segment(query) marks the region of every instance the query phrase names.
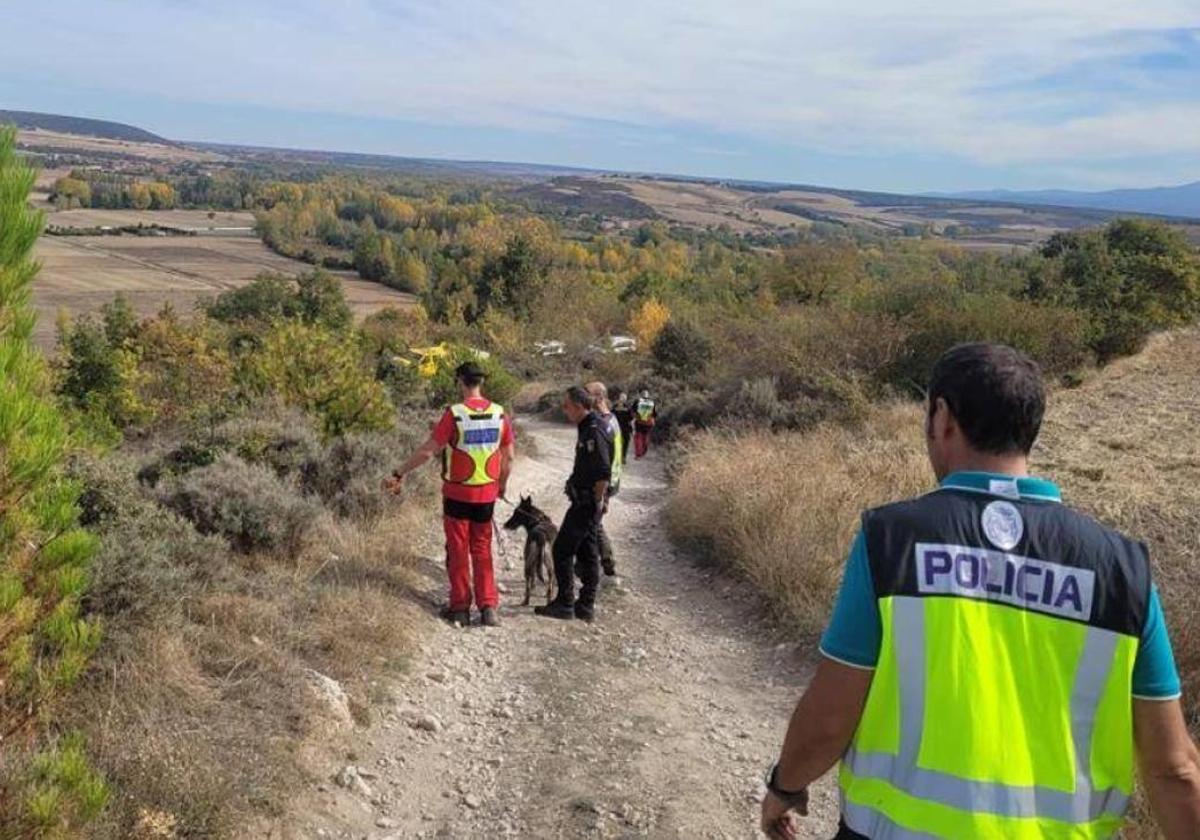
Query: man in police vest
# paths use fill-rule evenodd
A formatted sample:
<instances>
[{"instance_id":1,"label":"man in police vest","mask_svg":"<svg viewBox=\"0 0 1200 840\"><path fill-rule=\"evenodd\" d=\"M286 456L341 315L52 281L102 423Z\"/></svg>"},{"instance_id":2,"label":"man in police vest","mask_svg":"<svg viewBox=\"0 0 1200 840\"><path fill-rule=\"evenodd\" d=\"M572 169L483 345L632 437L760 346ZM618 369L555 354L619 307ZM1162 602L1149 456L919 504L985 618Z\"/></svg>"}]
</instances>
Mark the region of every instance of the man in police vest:
<instances>
[{"instance_id":1,"label":"man in police vest","mask_svg":"<svg viewBox=\"0 0 1200 840\"><path fill-rule=\"evenodd\" d=\"M1134 787L1134 760L1140 765L1142 784L1162 831L1170 839L1200 838L1200 758L1187 732L1180 704L1180 684L1144 546L1064 506L1054 483L1027 475L1027 458L1043 420L1044 396L1039 370L1027 357L1006 346L975 344L954 347L937 362L930 381L925 425L929 457L941 488L928 495L866 512L854 542L815 674L793 715L778 763L769 772L761 826L771 838L796 837L796 815L807 813L806 788L840 759L842 822L838 837L889 840L932 838L1108 838L1118 833Z\"/></svg>"},{"instance_id":2,"label":"man in police vest","mask_svg":"<svg viewBox=\"0 0 1200 840\"><path fill-rule=\"evenodd\" d=\"M553 552L557 593L554 601L534 609L536 615L558 619L577 619L590 622L595 618L595 602L600 576L598 529L607 506L607 491L610 480L614 443L604 422L594 410L594 401L583 387L573 386L566 391L563 410L570 422L576 426L577 435L573 468L565 489L570 502L554 543ZM581 581L578 599L575 598L574 579L577 570Z\"/></svg>"},{"instance_id":3,"label":"man in police vest","mask_svg":"<svg viewBox=\"0 0 1200 840\"><path fill-rule=\"evenodd\" d=\"M607 389L614 398L612 412L617 419L621 435L621 455L623 463L628 460L628 452L634 436L634 410L628 400L628 395L618 386L611 386Z\"/></svg>"},{"instance_id":4,"label":"man in police vest","mask_svg":"<svg viewBox=\"0 0 1200 840\"><path fill-rule=\"evenodd\" d=\"M611 469L611 477L607 491L608 502L619 492L624 460L624 450L623 431L609 401L607 386L603 382L595 381L584 386L594 402L594 410L606 425L609 436L613 442ZM601 567L606 576L615 576L615 558L612 543L601 520L597 528Z\"/></svg>"},{"instance_id":5,"label":"man in police vest","mask_svg":"<svg viewBox=\"0 0 1200 840\"><path fill-rule=\"evenodd\" d=\"M638 399L634 406L634 446L636 459L641 459L648 453L651 435L657 419L657 407L648 390L642 390Z\"/></svg>"},{"instance_id":6,"label":"man in police vest","mask_svg":"<svg viewBox=\"0 0 1200 840\"><path fill-rule=\"evenodd\" d=\"M485 378L482 369L474 362L467 362L456 368L456 378L462 397L462 401L447 408L427 441L393 475L386 486L397 494L405 476L440 452L443 457L443 518L446 541L446 563L450 586L449 603L445 616L452 624L469 626L473 579L475 600L484 626L496 626L499 596L495 580L491 548L494 507L497 498L505 496L515 450L512 424L503 407L485 398L481 391Z\"/></svg>"}]
</instances>

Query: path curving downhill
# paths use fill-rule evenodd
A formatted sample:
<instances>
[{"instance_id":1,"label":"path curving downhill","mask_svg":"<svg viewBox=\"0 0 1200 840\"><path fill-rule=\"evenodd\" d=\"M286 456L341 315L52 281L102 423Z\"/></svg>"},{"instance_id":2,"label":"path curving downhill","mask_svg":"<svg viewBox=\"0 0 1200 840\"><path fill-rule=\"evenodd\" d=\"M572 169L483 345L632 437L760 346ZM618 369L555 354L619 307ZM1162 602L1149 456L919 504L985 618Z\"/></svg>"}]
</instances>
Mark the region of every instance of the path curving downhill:
<instances>
[{"instance_id":1,"label":"path curving downhill","mask_svg":"<svg viewBox=\"0 0 1200 840\"><path fill-rule=\"evenodd\" d=\"M357 736L353 751L360 778L333 780L345 762L329 761L329 777L299 797L292 816L270 833L275 837L392 840L403 838L754 838L763 770L777 752L788 716L811 669L812 655L771 636L754 595L715 571L702 568L674 549L660 520L667 489L658 455L629 466L606 524L616 547L619 577L603 581L595 625L540 619L519 605L523 588L519 538L510 535L497 567L505 598L500 629L438 627L427 636L412 671L390 688L394 708ZM532 492L536 503L558 520L566 504L560 489L571 464L574 430L564 426L532 421L526 425L537 451L517 462L509 495ZM829 776L813 790L813 807L802 837L831 837L837 820L836 790ZM434 548L429 559L428 594L431 605L445 599L441 560Z\"/></svg>"}]
</instances>

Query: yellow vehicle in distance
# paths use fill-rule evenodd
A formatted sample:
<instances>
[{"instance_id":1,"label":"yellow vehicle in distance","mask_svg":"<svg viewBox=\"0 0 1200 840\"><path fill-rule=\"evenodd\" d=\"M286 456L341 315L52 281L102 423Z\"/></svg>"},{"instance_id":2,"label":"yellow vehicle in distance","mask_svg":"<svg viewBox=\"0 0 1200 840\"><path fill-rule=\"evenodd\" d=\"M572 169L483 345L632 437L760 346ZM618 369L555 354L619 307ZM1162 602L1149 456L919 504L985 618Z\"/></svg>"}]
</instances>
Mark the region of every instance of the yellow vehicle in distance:
<instances>
[{"instance_id":1,"label":"yellow vehicle in distance","mask_svg":"<svg viewBox=\"0 0 1200 840\"><path fill-rule=\"evenodd\" d=\"M432 379L443 364L465 353L469 353L478 359L485 359L490 358L490 353L476 348L463 347L444 342L432 346L410 348L408 352L413 358L398 355L392 357L393 363L406 367L415 367L419 375L425 379Z\"/></svg>"}]
</instances>

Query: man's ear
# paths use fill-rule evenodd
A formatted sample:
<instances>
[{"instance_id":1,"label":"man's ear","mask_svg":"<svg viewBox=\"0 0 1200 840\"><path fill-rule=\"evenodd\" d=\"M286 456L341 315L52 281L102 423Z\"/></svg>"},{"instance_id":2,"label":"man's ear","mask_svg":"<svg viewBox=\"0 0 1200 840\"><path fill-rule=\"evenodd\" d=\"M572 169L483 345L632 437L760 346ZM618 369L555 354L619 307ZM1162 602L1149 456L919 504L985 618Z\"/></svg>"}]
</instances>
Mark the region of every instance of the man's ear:
<instances>
[{"instance_id":1,"label":"man's ear","mask_svg":"<svg viewBox=\"0 0 1200 840\"><path fill-rule=\"evenodd\" d=\"M938 439L943 439L949 436L957 427L957 423L944 398L939 397L931 404L928 421L928 433L931 438Z\"/></svg>"}]
</instances>

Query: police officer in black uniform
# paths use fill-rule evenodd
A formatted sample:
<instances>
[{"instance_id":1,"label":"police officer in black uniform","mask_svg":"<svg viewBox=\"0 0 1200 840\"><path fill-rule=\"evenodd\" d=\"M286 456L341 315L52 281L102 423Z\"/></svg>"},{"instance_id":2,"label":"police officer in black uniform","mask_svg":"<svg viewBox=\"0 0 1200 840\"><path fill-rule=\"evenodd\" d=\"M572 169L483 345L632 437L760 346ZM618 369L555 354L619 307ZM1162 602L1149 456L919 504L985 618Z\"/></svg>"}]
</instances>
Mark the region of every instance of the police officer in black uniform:
<instances>
[{"instance_id":1,"label":"police officer in black uniform","mask_svg":"<svg viewBox=\"0 0 1200 840\"><path fill-rule=\"evenodd\" d=\"M594 403L587 391L579 386L567 390L563 408L569 419L577 426L578 434L573 471L567 483L566 491L571 503L552 548L558 592L556 598L547 605L535 608L535 614L551 618L593 621L596 595L600 577L600 554L598 530L607 506L607 492L611 476L614 441L608 432L606 424L593 410ZM581 583L578 600L574 597L574 578L577 569Z\"/></svg>"}]
</instances>

